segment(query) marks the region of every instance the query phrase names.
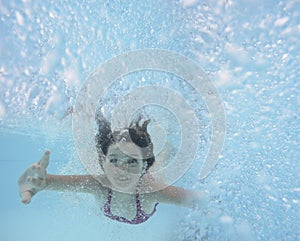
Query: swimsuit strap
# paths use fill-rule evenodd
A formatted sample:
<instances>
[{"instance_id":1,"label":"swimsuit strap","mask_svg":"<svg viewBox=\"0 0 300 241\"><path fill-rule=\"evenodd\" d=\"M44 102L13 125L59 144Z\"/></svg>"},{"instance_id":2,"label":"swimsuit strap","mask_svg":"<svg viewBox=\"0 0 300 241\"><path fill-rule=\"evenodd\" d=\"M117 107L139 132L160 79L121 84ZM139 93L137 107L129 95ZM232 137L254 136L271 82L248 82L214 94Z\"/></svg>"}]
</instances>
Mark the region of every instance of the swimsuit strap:
<instances>
[{"instance_id":1,"label":"swimsuit strap","mask_svg":"<svg viewBox=\"0 0 300 241\"><path fill-rule=\"evenodd\" d=\"M140 194L136 193L136 209L138 214L141 210L143 212L142 208L141 207L141 203L139 197L139 195Z\"/></svg>"}]
</instances>

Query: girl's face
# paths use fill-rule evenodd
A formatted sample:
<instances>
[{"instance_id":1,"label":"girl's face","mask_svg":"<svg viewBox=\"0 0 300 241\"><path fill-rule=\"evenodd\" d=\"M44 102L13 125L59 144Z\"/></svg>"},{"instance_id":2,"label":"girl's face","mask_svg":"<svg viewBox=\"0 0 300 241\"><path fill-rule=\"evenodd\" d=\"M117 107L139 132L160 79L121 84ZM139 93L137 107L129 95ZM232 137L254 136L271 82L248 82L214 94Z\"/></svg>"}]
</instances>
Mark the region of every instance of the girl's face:
<instances>
[{"instance_id":1,"label":"girl's face","mask_svg":"<svg viewBox=\"0 0 300 241\"><path fill-rule=\"evenodd\" d=\"M127 142L122 142L117 144L113 144L109 146L108 151L103 164L104 171L106 174L108 179L115 188L121 191L128 192L135 192L138 183L144 169L144 165L142 159L142 155L140 150L135 144ZM135 175L129 175L133 173Z\"/></svg>"}]
</instances>

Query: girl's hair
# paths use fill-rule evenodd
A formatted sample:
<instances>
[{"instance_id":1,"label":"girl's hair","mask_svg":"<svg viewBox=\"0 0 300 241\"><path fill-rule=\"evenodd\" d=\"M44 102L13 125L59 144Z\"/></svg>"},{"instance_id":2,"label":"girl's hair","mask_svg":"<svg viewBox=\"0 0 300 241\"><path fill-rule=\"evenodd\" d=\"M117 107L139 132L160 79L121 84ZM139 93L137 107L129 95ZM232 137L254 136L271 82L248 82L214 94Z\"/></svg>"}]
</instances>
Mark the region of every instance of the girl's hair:
<instances>
[{"instance_id":1,"label":"girl's hair","mask_svg":"<svg viewBox=\"0 0 300 241\"><path fill-rule=\"evenodd\" d=\"M100 164L103 170L102 162L103 164L103 153L106 157L108 150L109 146L118 142L131 142L142 148L147 152L143 153L145 168L144 172L146 172L153 164L155 160L153 152L153 144L150 137L149 133L147 131L147 127L151 120L144 121L142 125L139 124L141 117L132 121L129 127L119 131L112 132L110 123L105 119L103 115L98 113L96 118L98 126L98 132L95 137L96 143L96 147L98 152Z\"/></svg>"}]
</instances>

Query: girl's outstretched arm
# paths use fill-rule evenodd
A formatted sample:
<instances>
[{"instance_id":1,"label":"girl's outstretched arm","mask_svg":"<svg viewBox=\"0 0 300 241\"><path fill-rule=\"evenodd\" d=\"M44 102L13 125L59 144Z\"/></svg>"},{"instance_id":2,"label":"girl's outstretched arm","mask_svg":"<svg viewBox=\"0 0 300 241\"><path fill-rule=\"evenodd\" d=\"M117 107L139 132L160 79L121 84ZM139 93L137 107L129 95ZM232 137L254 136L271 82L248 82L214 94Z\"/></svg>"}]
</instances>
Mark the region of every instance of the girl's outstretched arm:
<instances>
[{"instance_id":1,"label":"girl's outstretched arm","mask_svg":"<svg viewBox=\"0 0 300 241\"><path fill-rule=\"evenodd\" d=\"M47 150L39 161L33 164L19 177L18 181L19 189L19 193L22 199L22 202L26 204L30 203L32 197L38 192L45 189L51 190L64 191L87 192L93 193L93 192L101 187L100 183L96 180L90 175L77 176L73 175L68 176L54 175L47 175L46 170L49 164L50 151Z\"/></svg>"},{"instance_id":2,"label":"girl's outstretched arm","mask_svg":"<svg viewBox=\"0 0 300 241\"><path fill-rule=\"evenodd\" d=\"M65 192L69 191L73 192L94 193L95 191L101 187L101 185L93 176L89 175L55 175L47 174L46 177L46 184L44 189L47 190L63 191Z\"/></svg>"},{"instance_id":3,"label":"girl's outstretched arm","mask_svg":"<svg viewBox=\"0 0 300 241\"><path fill-rule=\"evenodd\" d=\"M173 186L169 186L161 190L156 193L156 198L158 202L173 204L183 206L190 208L202 208L208 205L208 193L199 191L197 190L187 190L183 188Z\"/></svg>"}]
</instances>

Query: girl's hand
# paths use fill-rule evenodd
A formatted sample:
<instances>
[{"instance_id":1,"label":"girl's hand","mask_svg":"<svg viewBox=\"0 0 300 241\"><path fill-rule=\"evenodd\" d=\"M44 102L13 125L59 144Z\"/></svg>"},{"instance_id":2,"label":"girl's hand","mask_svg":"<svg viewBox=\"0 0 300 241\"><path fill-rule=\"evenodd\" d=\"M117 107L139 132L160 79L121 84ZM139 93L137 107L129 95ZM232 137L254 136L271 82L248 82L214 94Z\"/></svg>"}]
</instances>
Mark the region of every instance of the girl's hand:
<instances>
[{"instance_id":1,"label":"girl's hand","mask_svg":"<svg viewBox=\"0 0 300 241\"><path fill-rule=\"evenodd\" d=\"M49 163L49 158L50 152L51 151L47 150L38 162L33 164L20 176L18 180L19 190L19 195L21 196L22 200L23 203L26 204L30 203L32 196L36 194L37 192L42 190L45 188L46 184L46 169Z\"/></svg>"}]
</instances>

